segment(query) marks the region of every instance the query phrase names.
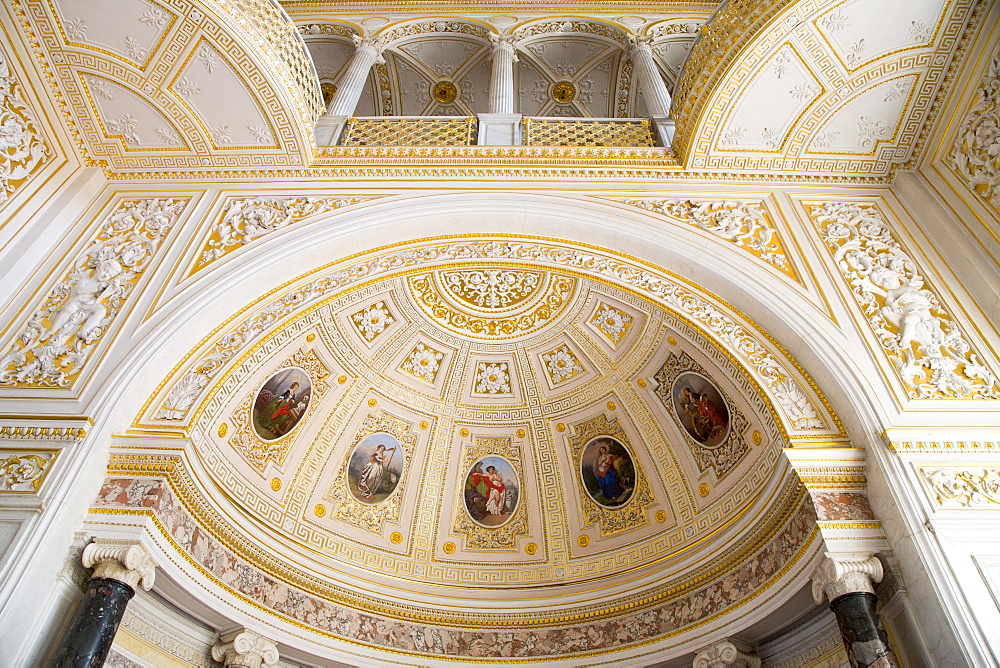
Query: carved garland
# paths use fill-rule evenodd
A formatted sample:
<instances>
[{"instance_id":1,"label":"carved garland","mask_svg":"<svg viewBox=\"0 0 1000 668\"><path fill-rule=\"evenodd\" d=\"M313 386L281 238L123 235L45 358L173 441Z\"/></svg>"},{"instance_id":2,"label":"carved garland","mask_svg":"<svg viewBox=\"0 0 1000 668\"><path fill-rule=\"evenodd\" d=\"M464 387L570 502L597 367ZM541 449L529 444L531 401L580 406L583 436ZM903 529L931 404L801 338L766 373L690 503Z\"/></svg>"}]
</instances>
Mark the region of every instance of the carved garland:
<instances>
[{"instance_id":1,"label":"carved garland","mask_svg":"<svg viewBox=\"0 0 1000 668\"><path fill-rule=\"evenodd\" d=\"M187 199L142 199L122 201L108 218L98 235L76 259L71 270L49 293L41 307L34 312L0 359L0 385L24 387L67 387L82 370L95 344L102 338L122 308L187 203Z\"/></svg>"},{"instance_id":2,"label":"carved garland","mask_svg":"<svg viewBox=\"0 0 1000 668\"><path fill-rule=\"evenodd\" d=\"M964 118L957 139L955 148L950 157L952 166L968 181L973 190L1000 213L1000 51L992 59L981 80L977 100Z\"/></svg>"},{"instance_id":3,"label":"carved garland","mask_svg":"<svg viewBox=\"0 0 1000 668\"><path fill-rule=\"evenodd\" d=\"M154 413L154 420L183 421L206 386L231 359L284 319L307 309L325 297L374 277L412 268L455 261L483 260L531 263L593 272L624 284L697 323L758 374L758 380L770 393L787 420L799 430L828 429L826 421L784 364L748 329L705 299L648 268L592 252L545 243L477 240L435 244L416 249L404 248L359 261L308 282L264 304L216 339L207 352L197 358L172 385Z\"/></svg>"},{"instance_id":4,"label":"carved garland","mask_svg":"<svg viewBox=\"0 0 1000 668\"><path fill-rule=\"evenodd\" d=\"M885 351L894 359L896 372L912 398L998 398L998 386L992 371L983 364L954 321L933 292L925 287L925 281L914 261L896 240L883 217L873 205L826 203L810 207L810 212L842 273Z\"/></svg>"},{"instance_id":5,"label":"carved garland","mask_svg":"<svg viewBox=\"0 0 1000 668\"><path fill-rule=\"evenodd\" d=\"M50 152L37 130L34 121L22 96L20 87L10 72L5 55L0 50L0 204L7 201L16 189L39 167Z\"/></svg>"}]
</instances>

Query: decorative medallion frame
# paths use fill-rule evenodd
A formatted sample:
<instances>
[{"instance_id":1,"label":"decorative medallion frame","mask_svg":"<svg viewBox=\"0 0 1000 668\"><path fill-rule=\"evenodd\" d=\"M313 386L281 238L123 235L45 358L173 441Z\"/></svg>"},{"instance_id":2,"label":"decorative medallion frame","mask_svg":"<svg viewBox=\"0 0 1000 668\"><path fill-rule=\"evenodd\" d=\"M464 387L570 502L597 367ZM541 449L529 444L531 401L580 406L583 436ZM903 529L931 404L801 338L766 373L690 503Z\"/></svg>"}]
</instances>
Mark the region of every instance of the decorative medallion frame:
<instances>
[{"instance_id":1,"label":"decorative medallion frame","mask_svg":"<svg viewBox=\"0 0 1000 668\"><path fill-rule=\"evenodd\" d=\"M524 492L525 478L523 468L521 448L510 437L476 436L473 444L463 445L459 471L462 478L458 480L460 488L464 486L464 479L474 462L490 455L504 458L513 468L518 478L520 496L513 516L501 526L493 527L486 527L474 521L464 507L464 495L460 492L456 506L453 528L454 533L465 535L465 547L481 550L494 550L498 549L511 550L517 548L517 538L530 534L526 500Z\"/></svg>"}]
</instances>

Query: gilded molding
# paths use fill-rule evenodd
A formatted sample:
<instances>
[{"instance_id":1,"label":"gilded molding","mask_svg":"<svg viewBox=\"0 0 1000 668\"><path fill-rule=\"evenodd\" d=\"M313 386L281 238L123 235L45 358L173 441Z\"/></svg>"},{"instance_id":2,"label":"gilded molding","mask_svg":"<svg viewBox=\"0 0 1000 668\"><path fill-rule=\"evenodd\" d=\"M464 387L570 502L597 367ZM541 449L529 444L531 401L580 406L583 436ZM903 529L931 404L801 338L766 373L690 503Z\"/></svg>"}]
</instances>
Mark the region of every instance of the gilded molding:
<instances>
[{"instance_id":1,"label":"gilded molding","mask_svg":"<svg viewBox=\"0 0 1000 668\"><path fill-rule=\"evenodd\" d=\"M830 202L809 206L809 214L817 225L839 269L884 351L893 361L894 369L913 399L958 399L965 398L994 399L1000 396L1000 387L992 371L984 364L935 293L928 288L917 264L896 239L886 220L874 205Z\"/></svg>"},{"instance_id":2,"label":"gilded molding","mask_svg":"<svg viewBox=\"0 0 1000 668\"><path fill-rule=\"evenodd\" d=\"M0 49L0 204L6 202L11 196L46 160L52 154L38 130L33 116L22 96L21 88L10 70L5 53Z\"/></svg>"},{"instance_id":3,"label":"gilded molding","mask_svg":"<svg viewBox=\"0 0 1000 668\"><path fill-rule=\"evenodd\" d=\"M975 508L1000 510L1000 468L992 467L971 467L965 468L947 467L921 466L916 468L921 476L934 503L941 509L958 509Z\"/></svg>"},{"instance_id":4,"label":"gilded molding","mask_svg":"<svg viewBox=\"0 0 1000 668\"><path fill-rule=\"evenodd\" d=\"M962 120L955 147L950 156L950 163L967 182L974 192L1000 213L1000 51L989 62L976 91L976 101Z\"/></svg>"},{"instance_id":5,"label":"gilded molding","mask_svg":"<svg viewBox=\"0 0 1000 668\"><path fill-rule=\"evenodd\" d=\"M82 371L93 349L113 324L187 204L187 198L159 199L123 199L106 219L98 234L76 258L59 283L52 288L42 303L27 320L0 359L0 385L15 387L68 387Z\"/></svg>"},{"instance_id":6,"label":"gilded molding","mask_svg":"<svg viewBox=\"0 0 1000 668\"><path fill-rule=\"evenodd\" d=\"M76 442L80 441L86 436L87 430L81 427L50 427L15 425L2 425L0 429L0 439L38 441L67 441Z\"/></svg>"}]
</instances>

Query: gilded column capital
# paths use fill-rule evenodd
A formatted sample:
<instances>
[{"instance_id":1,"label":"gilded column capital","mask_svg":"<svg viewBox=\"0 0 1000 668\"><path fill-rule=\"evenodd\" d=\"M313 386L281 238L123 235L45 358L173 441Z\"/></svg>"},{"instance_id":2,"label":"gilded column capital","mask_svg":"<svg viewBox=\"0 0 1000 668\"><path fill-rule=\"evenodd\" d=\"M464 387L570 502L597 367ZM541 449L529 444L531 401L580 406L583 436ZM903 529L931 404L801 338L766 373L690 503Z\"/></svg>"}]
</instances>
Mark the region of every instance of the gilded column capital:
<instances>
[{"instance_id":1,"label":"gilded column capital","mask_svg":"<svg viewBox=\"0 0 1000 668\"><path fill-rule=\"evenodd\" d=\"M279 653L275 642L245 628L235 630L222 635L219 640L212 648L212 660L222 662L226 668L259 668L263 665L272 666L276 664L279 658Z\"/></svg>"},{"instance_id":2,"label":"gilded column capital","mask_svg":"<svg viewBox=\"0 0 1000 668\"><path fill-rule=\"evenodd\" d=\"M83 567L95 569L92 577L112 579L122 582L135 589L138 584L148 591L153 585L155 577L155 563L144 547L134 541L105 539L98 539L85 547L82 556Z\"/></svg>"},{"instance_id":3,"label":"gilded column capital","mask_svg":"<svg viewBox=\"0 0 1000 668\"><path fill-rule=\"evenodd\" d=\"M761 659L749 646L735 639L728 638L712 644L702 649L697 653L693 662L693 668L761 668Z\"/></svg>"},{"instance_id":4,"label":"gilded column capital","mask_svg":"<svg viewBox=\"0 0 1000 668\"><path fill-rule=\"evenodd\" d=\"M828 552L812 575L812 593L817 604L821 604L826 597L830 602L845 594L859 592L874 593L873 585L883 579L883 569L880 561L872 552L838 553Z\"/></svg>"},{"instance_id":5,"label":"gilded column capital","mask_svg":"<svg viewBox=\"0 0 1000 668\"><path fill-rule=\"evenodd\" d=\"M652 57L652 36L645 35L641 36L631 35L633 36L629 36L629 44L627 48L627 54L630 59L634 59L636 53L640 52L647 53Z\"/></svg>"}]
</instances>

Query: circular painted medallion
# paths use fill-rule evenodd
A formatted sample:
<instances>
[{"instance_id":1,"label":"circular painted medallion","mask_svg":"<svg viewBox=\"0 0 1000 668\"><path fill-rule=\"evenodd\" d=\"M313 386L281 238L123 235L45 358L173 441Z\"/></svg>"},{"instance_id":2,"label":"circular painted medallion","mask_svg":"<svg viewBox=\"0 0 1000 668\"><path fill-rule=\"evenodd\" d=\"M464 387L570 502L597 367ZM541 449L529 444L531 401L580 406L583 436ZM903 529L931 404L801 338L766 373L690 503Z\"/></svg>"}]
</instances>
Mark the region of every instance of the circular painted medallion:
<instances>
[{"instance_id":1,"label":"circular painted medallion","mask_svg":"<svg viewBox=\"0 0 1000 668\"><path fill-rule=\"evenodd\" d=\"M305 414L311 397L312 384L308 375L304 370L296 367L290 367L276 372L266 381L258 392L251 410L253 428L258 437L266 441L273 441L283 437L292 431Z\"/></svg>"},{"instance_id":2,"label":"circular painted medallion","mask_svg":"<svg viewBox=\"0 0 1000 668\"><path fill-rule=\"evenodd\" d=\"M393 493L400 482L404 465L404 454L397 439L392 435L380 432L367 436L356 445L349 461L347 472L349 490L353 497L361 503L370 504L377 504L383 501Z\"/></svg>"},{"instance_id":3,"label":"circular painted medallion","mask_svg":"<svg viewBox=\"0 0 1000 668\"><path fill-rule=\"evenodd\" d=\"M622 442L612 436L599 436L588 442L582 452L580 463L580 473L584 487L590 497L600 505L608 507L617 507L627 503L632 496L635 486L635 468L632 456Z\"/></svg>"},{"instance_id":4,"label":"circular painted medallion","mask_svg":"<svg viewBox=\"0 0 1000 668\"><path fill-rule=\"evenodd\" d=\"M689 371L680 374L674 381L671 392L675 414L688 435L703 446L711 448L723 443L728 436L730 420L730 412L721 392L714 382L699 373Z\"/></svg>"},{"instance_id":5,"label":"circular painted medallion","mask_svg":"<svg viewBox=\"0 0 1000 668\"><path fill-rule=\"evenodd\" d=\"M466 510L473 521L482 526L493 528L504 525L514 516L520 497L520 484L516 471L509 461L502 457L491 454L478 460L466 474L463 497Z\"/></svg>"}]
</instances>

